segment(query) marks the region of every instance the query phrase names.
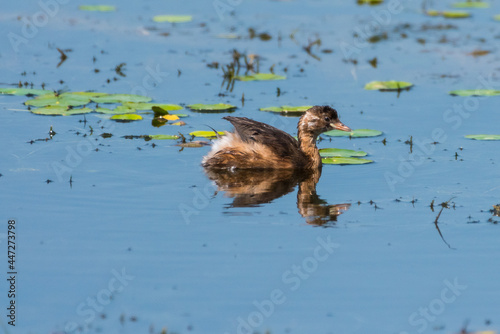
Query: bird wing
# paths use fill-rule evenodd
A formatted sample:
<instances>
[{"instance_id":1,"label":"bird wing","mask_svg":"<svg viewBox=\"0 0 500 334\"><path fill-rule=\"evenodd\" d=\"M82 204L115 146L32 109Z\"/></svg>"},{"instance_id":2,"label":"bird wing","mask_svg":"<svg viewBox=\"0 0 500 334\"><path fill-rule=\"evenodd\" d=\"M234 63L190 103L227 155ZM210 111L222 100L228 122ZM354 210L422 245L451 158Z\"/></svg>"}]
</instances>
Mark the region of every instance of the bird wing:
<instances>
[{"instance_id":1,"label":"bird wing","mask_svg":"<svg viewBox=\"0 0 500 334\"><path fill-rule=\"evenodd\" d=\"M249 119L245 117L236 117L229 116L222 118L229 121L235 127L235 133L237 133L243 141L251 143L259 143L265 145L273 150L279 157L289 157L297 154L299 148L298 141L287 133L281 130L267 124Z\"/></svg>"}]
</instances>

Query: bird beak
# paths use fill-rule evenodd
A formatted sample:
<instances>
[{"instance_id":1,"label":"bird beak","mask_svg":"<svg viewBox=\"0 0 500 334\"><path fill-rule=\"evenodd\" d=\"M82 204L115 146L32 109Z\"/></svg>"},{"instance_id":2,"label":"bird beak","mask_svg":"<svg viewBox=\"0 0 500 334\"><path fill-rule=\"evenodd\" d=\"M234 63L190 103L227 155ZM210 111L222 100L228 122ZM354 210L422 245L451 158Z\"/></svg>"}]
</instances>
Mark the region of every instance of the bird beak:
<instances>
[{"instance_id":1,"label":"bird beak","mask_svg":"<svg viewBox=\"0 0 500 334\"><path fill-rule=\"evenodd\" d=\"M349 127L345 125L342 122L338 121L334 122L336 123L330 123L330 125L333 129L349 132L353 131L349 128Z\"/></svg>"}]
</instances>

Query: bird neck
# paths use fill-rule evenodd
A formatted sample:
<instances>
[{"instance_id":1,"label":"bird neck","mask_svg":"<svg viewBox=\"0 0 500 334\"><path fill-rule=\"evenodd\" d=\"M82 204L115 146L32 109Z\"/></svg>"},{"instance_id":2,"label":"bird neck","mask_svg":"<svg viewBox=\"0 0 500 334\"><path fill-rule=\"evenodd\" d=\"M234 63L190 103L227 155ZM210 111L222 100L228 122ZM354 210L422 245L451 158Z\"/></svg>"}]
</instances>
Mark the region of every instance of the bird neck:
<instances>
[{"instance_id":1,"label":"bird neck","mask_svg":"<svg viewBox=\"0 0 500 334\"><path fill-rule=\"evenodd\" d=\"M310 132L306 131L300 127L298 129L298 137L299 147L306 157L308 161L306 167L312 169L317 169L321 167L321 158L319 152L319 150L316 145L316 141L318 135Z\"/></svg>"}]
</instances>

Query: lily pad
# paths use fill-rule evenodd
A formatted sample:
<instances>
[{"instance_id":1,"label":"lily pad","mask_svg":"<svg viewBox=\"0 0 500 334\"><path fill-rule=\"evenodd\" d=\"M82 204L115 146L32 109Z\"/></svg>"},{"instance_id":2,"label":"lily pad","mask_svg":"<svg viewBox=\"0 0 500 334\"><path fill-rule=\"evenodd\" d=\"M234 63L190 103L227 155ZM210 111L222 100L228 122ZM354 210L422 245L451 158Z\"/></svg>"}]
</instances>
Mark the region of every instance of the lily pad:
<instances>
[{"instance_id":1,"label":"lily pad","mask_svg":"<svg viewBox=\"0 0 500 334\"><path fill-rule=\"evenodd\" d=\"M271 73L255 73L257 74L249 75L240 75L233 77L237 80L244 81L259 81L280 80L285 80L287 76L282 76Z\"/></svg>"},{"instance_id":2,"label":"lily pad","mask_svg":"<svg viewBox=\"0 0 500 334\"><path fill-rule=\"evenodd\" d=\"M393 91L403 90L406 89L406 90L410 89L413 85L412 83L401 81L397 81L391 80L393 81L373 81L366 84L364 88L367 90Z\"/></svg>"},{"instance_id":3,"label":"lily pad","mask_svg":"<svg viewBox=\"0 0 500 334\"><path fill-rule=\"evenodd\" d=\"M213 131L195 131L188 134L195 137L196 137L215 138L216 136L215 132ZM222 132L218 131L218 134L221 135L225 135L225 132Z\"/></svg>"},{"instance_id":4,"label":"lily pad","mask_svg":"<svg viewBox=\"0 0 500 334\"><path fill-rule=\"evenodd\" d=\"M348 157L329 157L327 158L323 158L322 161L323 164L347 165L355 165L372 163L374 161L372 160L364 159Z\"/></svg>"},{"instance_id":5,"label":"lily pad","mask_svg":"<svg viewBox=\"0 0 500 334\"><path fill-rule=\"evenodd\" d=\"M0 88L0 94L16 95L20 96L27 95L40 95L53 94L53 91L47 90L37 89L17 88Z\"/></svg>"},{"instance_id":6,"label":"lily pad","mask_svg":"<svg viewBox=\"0 0 500 334\"><path fill-rule=\"evenodd\" d=\"M163 115L158 117L169 121L177 120L180 118L176 115Z\"/></svg>"},{"instance_id":7,"label":"lily pad","mask_svg":"<svg viewBox=\"0 0 500 334\"><path fill-rule=\"evenodd\" d=\"M500 21L500 14L494 16L494 20Z\"/></svg>"},{"instance_id":8,"label":"lily pad","mask_svg":"<svg viewBox=\"0 0 500 334\"><path fill-rule=\"evenodd\" d=\"M367 153L363 151L358 151L345 149L331 148L323 148L325 149L320 149L319 152L322 157L362 157L367 155Z\"/></svg>"},{"instance_id":9,"label":"lily pad","mask_svg":"<svg viewBox=\"0 0 500 334\"><path fill-rule=\"evenodd\" d=\"M117 115L112 115L110 119L118 121L129 121L142 120L142 116L141 116L137 114L119 114Z\"/></svg>"},{"instance_id":10,"label":"lily pad","mask_svg":"<svg viewBox=\"0 0 500 334\"><path fill-rule=\"evenodd\" d=\"M229 110L234 109L237 107L236 106L228 104L219 103L217 104L193 104L186 106L189 108L193 110L211 111L213 110L217 111L224 110Z\"/></svg>"},{"instance_id":11,"label":"lily pad","mask_svg":"<svg viewBox=\"0 0 500 334\"><path fill-rule=\"evenodd\" d=\"M279 107L270 107L262 108L258 109L261 111L267 111L279 113L302 113L313 107L314 106L283 106Z\"/></svg>"},{"instance_id":12,"label":"lily pad","mask_svg":"<svg viewBox=\"0 0 500 334\"><path fill-rule=\"evenodd\" d=\"M90 98L94 97L98 97L110 95L111 94L100 92L66 92L64 93L63 93L59 96L69 96L73 95L80 96L84 96Z\"/></svg>"},{"instance_id":13,"label":"lily pad","mask_svg":"<svg viewBox=\"0 0 500 334\"><path fill-rule=\"evenodd\" d=\"M177 23L188 22L192 21L192 16L190 15L158 15L153 17L153 21L156 22L164 22Z\"/></svg>"},{"instance_id":14,"label":"lily pad","mask_svg":"<svg viewBox=\"0 0 500 334\"><path fill-rule=\"evenodd\" d=\"M25 104L26 105L37 107L54 106L61 106L65 107L72 106L81 106L89 103L90 99L86 96L70 95L61 95L57 96L54 94L45 94L47 95L42 95L30 100L26 101Z\"/></svg>"},{"instance_id":15,"label":"lily pad","mask_svg":"<svg viewBox=\"0 0 500 334\"><path fill-rule=\"evenodd\" d=\"M480 134L478 135L466 135L465 138L477 140L500 140L500 135L492 135Z\"/></svg>"},{"instance_id":16,"label":"lily pad","mask_svg":"<svg viewBox=\"0 0 500 334\"><path fill-rule=\"evenodd\" d=\"M451 5L455 8L488 8L490 7L489 3L477 1L475 2L468 1L466 2L458 2Z\"/></svg>"},{"instance_id":17,"label":"lily pad","mask_svg":"<svg viewBox=\"0 0 500 334\"><path fill-rule=\"evenodd\" d=\"M143 96L139 95L127 94L106 94L108 95L100 96L96 96L91 98L93 102L100 103L115 103L136 102L148 102L152 100L150 97Z\"/></svg>"},{"instance_id":18,"label":"lily pad","mask_svg":"<svg viewBox=\"0 0 500 334\"><path fill-rule=\"evenodd\" d=\"M87 11L96 11L107 12L114 11L116 10L116 6L106 5L81 5L77 8L80 10Z\"/></svg>"},{"instance_id":19,"label":"lily pad","mask_svg":"<svg viewBox=\"0 0 500 334\"><path fill-rule=\"evenodd\" d=\"M336 130L334 130L328 131L322 134L329 136L338 137L350 137L355 138L370 137L374 137L382 135L384 133L381 131L369 129L358 129L351 132Z\"/></svg>"},{"instance_id":20,"label":"lily pad","mask_svg":"<svg viewBox=\"0 0 500 334\"><path fill-rule=\"evenodd\" d=\"M358 5L362 5L366 4L371 5L378 5L384 2L382 1L384 0L357 0Z\"/></svg>"},{"instance_id":21,"label":"lily pad","mask_svg":"<svg viewBox=\"0 0 500 334\"><path fill-rule=\"evenodd\" d=\"M463 96L493 96L500 95L500 90L486 89L469 89L465 90L458 90L450 91L449 93L450 95Z\"/></svg>"},{"instance_id":22,"label":"lily pad","mask_svg":"<svg viewBox=\"0 0 500 334\"><path fill-rule=\"evenodd\" d=\"M100 107L95 109L95 112L105 114L114 114L112 115L121 114L131 114L136 112L136 110L132 108L129 108L125 106L121 105L122 106L117 106L117 107L113 109L105 108Z\"/></svg>"},{"instance_id":23,"label":"lily pad","mask_svg":"<svg viewBox=\"0 0 500 334\"><path fill-rule=\"evenodd\" d=\"M175 140L180 138L180 136L176 135L168 135L161 134L157 135L149 135L148 137L152 139L159 140Z\"/></svg>"},{"instance_id":24,"label":"lily pad","mask_svg":"<svg viewBox=\"0 0 500 334\"><path fill-rule=\"evenodd\" d=\"M62 106L46 106L48 107L36 108L32 109L31 112L35 114L43 115L58 116L56 115L66 116L82 114L84 114L92 112L93 110L89 108L73 108L69 109L68 107Z\"/></svg>"},{"instance_id":25,"label":"lily pad","mask_svg":"<svg viewBox=\"0 0 500 334\"><path fill-rule=\"evenodd\" d=\"M470 16L470 13L465 11L444 11L440 14L444 17L447 18L457 19L462 18L466 18Z\"/></svg>"},{"instance_id":26,"label":"lily pad","mask_svg":"<svg viewBox=\"0 0 500 334\"><path fill-rule=\"evenodd\" d=\"M138 110L153 110L153 107L158 107L166 111L180 110L184 108L183 107L175 104L169 104L151 103L131 102L126 102L122 105Z\"/></svg>"}]
</instances>

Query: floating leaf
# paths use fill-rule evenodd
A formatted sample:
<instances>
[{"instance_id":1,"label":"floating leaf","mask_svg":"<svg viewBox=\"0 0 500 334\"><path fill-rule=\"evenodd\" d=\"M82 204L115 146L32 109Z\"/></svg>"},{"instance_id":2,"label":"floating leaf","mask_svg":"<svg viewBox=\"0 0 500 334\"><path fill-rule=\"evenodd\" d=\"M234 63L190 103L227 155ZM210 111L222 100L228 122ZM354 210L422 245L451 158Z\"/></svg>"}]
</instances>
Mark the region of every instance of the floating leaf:
<instances>
[{"instance_id":1,"label":"floating leaf","mask_svg":"<svg viewBox=\"0 0 500 334\"><path fill-rule=\"evenodd\" d=\"M442 14L439 11L435 10L427 10L426 13L428 16L439 16Z\"/></svg>"},{"instance_id":2,"label":"floating leaf","mask_svg":"<svg viewBox=\"0 0 500 334\"><path fill-rule=\"evenodd\" d=\"M68 116L73 115L84 114L92 112L93 110L89 108L74 108L70 109L64 106L46 106L48 107L36 108L32 109L31 112L35 114L57 116L55 115Z\"/></svg>"},{"instance_id":3,"label":"floating leaf","mask_svg":"<svg viewBox=\"0 0 500 334\"><path fill-rule=\"evenodd\" d=\"M479 50L475 50L467 54L475 57L483 56L491 53L491 51L487 50L481 50L477 49Z\"/></svg>"},{"instance_id":4,"label":"floating leaf","mask_svg":"<svg viewBox=\"0 0 500 334\"><path fill-rule=\"evenodd\" d=\"M500 95L500 90L486 89L470 89L466 90L458 90L450 91L449 93L450 95L463 96L493 96Z\"/></svg>"},{"instance_id":5,"label":"floating leaf","mask_svg":"<svg viewBox=\"0 0 500 334\"><path fill-rule=\"evenodd\" d=\"M129 121L142 120L142 116L141 116L137 114L119 114L117 115L112 115L110 119L118 121Z\"/></svg>"},{"instance_id":6,"label":"floating leaf","mask_svg":"<svg viewBox=\"0 0 500 334\"><path fill-rule=\"evenodd\" d=\"M183 107L175 104L169 104L151 103L131 102L125 102L124 105L137 110L153 110L153 107L158 107L166 111L179 110L183 109Z\"/></svg>"},{"instance_id":7,"label":"floating leaf","mask_svg":"<svg viewBox=\"0 0 500 334\"><path fill-rule=\"evenodd\" d=\"M279 80L285 80L287 76L282 76L271 73L255 73L257 74L249 75L241 75L233 77L237 80L244 81L258 81Z\"/></svg>"},{"instance_id":8,"label":"floating leaf","mask_svg":"<svg viewBox=\"0 0 500 334\"><path fill-rule=\"evenodd\" d=\"M494 20L500 21L500 14L494 16Z\"/></svg>"},{"instance_id":9,"label":"floating leaf","mask_svg":"<svg viewBox=\"0 0 500 334\"><path fill-rule=\"evenodd\" d=\"M283 106L279 107L271 107L261 108L258 110L263 111L267 111L281 113L302 113L313 107L314 106Z\"/></svg>"},{"instance_id":10,"label":"floating leaf","mask_svg":"<svg viewBox=\"0 0 500 334\"><path fill-rule=\"evenodd\" d=\"M465 138L477 140L500 140L500 135L492 135L480 134L478 135L466 135Z\"/></svg>"},{"instance_id":11,"label":"floating leaf","mask_svg":"<svg viewBox=\"0 0 500 334\"><path fill-rule=\"evenodd\" d=\"M358 5L362 5L366 4L371 5L378 5L384 2L382 1L384 0L357 0Z\"/></svg>"},{"instance_id":12,"label":"floating leaf","mask_svg":"<svg viewBox=\"0 0 500 334\"><path fill-rule=\"evenodd\" d=\"M373 81L366 84L364 88L367 90L393 91L396 91L406 89L410 89L413 85L412 83L400 81L396 81L392 80L393 81Z\"/></svg>"},{"instance_id":13,"label":"floating leaf","mask_svg":"<svg viewBox=\"0 0 500 334\"><path fill-rule=\"evenodd\" d=\"M61 106L65 107L72 106L81 106L89 103L90 99L86 96L70 95L61 95L57 96L53 94L45 94L47 95L42 95L30 100L26 101L24 105L28 105L36 107L55 106Z\"/></svg>"},{"instance_id":14,"label":"floating leaf","mask_svg":"<svg viewBox=\"0 0 500 334\"><path fill-rule=\"evenodd\" d=\"M87 11L97 11L106 12L115 11L116 9L116 7L115 6L107 5L81 5L77 8L80 10Z\"/></svg>"},{"instance_id":15,"label":"floating leaf","mask_svg":"<svg viewBox=\"0 0 500 334\"><path fill-rule=\"evenodd\" d=\"M374 137L382 135L383 133L382 131L367 129L358 129L356 130L351 131L353 132L348 132L337 130L333 130L323 133L324 135L336 137L350 137L355 138L370 137Z\"/></svg>"},{"instance_id":16,"label":"floating leaf","mask_svg":"<svg viewBox=\"0 0 500 334\"><path fill-rule=\"evenodd\" d=\"M180 118L176 115L163 115L158 117L160 117L160 118L171 121L176 120L177 120Z\"/></svg>"},{"instance_id":17,"label":"floating leaf","mask_svg":"<svg viewBox=\"0 0 500 334\"><path fill-rule=\"evenodd\" d=\"M489 3L478 1L474 2L468 1L466 2L458 2L451 5L455 8L489 8Z\"/></svg>"},{"instance_id":18,"label":"floating leaf","mask_svg":"<svg viewBox=\"0 0 500 334\"><path fill-rule=\"evenodd\" d=\"M205 111L218 110L229 110L234 109L237 107L229 104L217 103L219 104L196 104L188 105L187 107L193 110L201 110Z\"/></svg>"},{"instance_id":19,"label":"floating leaf","mask_svg":"<svg viewBox=\"0 0 500 334\"><path fill-rule=\"evenodd\" d=\"M158 135L151 135L147 136L151 139L160 140L173 140L181 138L177 135L168 135L160 134Z\"/></svg>"},{"instance_id":20,"label":"floating leaf","mask_svg":"<svg viewBox=\"0 0 500 334\"><path fill-rule=\"evenodd\" d=\"M16 95L20 96L25 95L40 95L53 94L53 92L49 90L36 89L18 88L0 88L0 94Z\"/></svg>"},{"instance_id":21,"label":"floating leaf","mask_svg":"<svg viewBox=\"0 0 500 334\"><path fill-rule=\"evenodd\" d=\"M80 96L84 96L90 98L94 97L98 97L110 95L111 94L100 92L66 92L64 93L63 93L59 96L69 96L73 95Z\"/></svg>"},{"instance_id":22,"label":"floating leaf","mask_svg":"<svg viewBox=\"0 0 500 334\"><path fill-rule=\"evenodd\" d=\"M365 164L374 162L372 160L356 158L348 157L330 157L326 158L323 158L322 161L323 164L347 165L350 165Z\"/></svg>"},{"instance_id":23,"label":"floating leaf","mask_svg":"<svg viewBox=\"0 0 500 334\"><path fill-rule=\"evenodd\" d=\"M115 103L136 102L148 102L152 100L151 98L145 96L129 94L106 94L108 95L92 97L91 100L97 103Z\"/></svg>"},{"instance_id":24,"label":"floating leaf","mask_svg":"<svg viewBox=\"0 0 500 334\"><path fill-rule=\"evenodd\" d=\"M158 15L153 17L153 21L156 22L162 22L179 23L192 21L192 16L190 15Z\"/></svg>"},{"instance_id":25,"label":"floating leaf","mask_svg":"<svg viewBox=\"0 0 500 334\"><path fill-rule=\"evenodd\" d=\"M99 113L108 114L115 114L113 115L120 114L129 114L134 113L137 111L135 109L129 108L125 106L121 105L122 106L118 106L114 109L104 108L100 107L95 109L95 112Z\"/></svg>"},{"instance_id":26,"label":"floating leaf","mask_svg":"<svg viewBox=\"0 0 500 334\"><path fill-rule=\"evenodd\" d=\"M214 131L195 131L188 134L195 137L215 138L216 136L216 135ZM220 132L219 130L218 134L221 135L225 135L225 132Z\"/></svg>"},{"instance_id":27,"label":"floating leaf","mask_svg":"<svg viewBox=\"0 0 500 334\"><path fill-rule=\"evenodd\" d=\"M224 34L223 33L216 35L217 38L232 39L236 39L240 38L240 36L236 34L232 33Z\"/></svg>"},{"instance_id":28,"label":"floating leaf","mask_svg":"<svg viewBox=\"0 0 500 334\"><path fill-rule=\"evenodd\" d=\"M367 153L363 151L358 151L345 149L331 148L323 148L325 149L320 149L319 152L322 157L362 157L367 155Z\"/></svg>"},{"instance_id":29,"label":"floating leaf","mask_svg":"<svg viewBox=\"0 0 500 334\"><path fill-rule=\"evenodd\" d=\"M171 125L179 126L183 126L187 124L183 121L179 121L179 122L172 123Z\"/></svg>"},{"instance_id":30,"label":"floating leaf","mask_svg":"<svg viewBox=\"0 0 500 334\"><path fill-rule=\"evenodd\" d=\"M466 18L470 16L470 13L463 11L444 11L441 13L443 17L448 18L458 19L461 18Z\"/></svg>"},{"instance_id":31,"label":"floating leaf","mask_svg":"<svg viewBox=\"0 0 500 334\"><path fill-rule=\"evenodd\" d=\"M211 144L211 143L204 141L190 141L192 142L180 143L175 146L186 147L199 147L210 146Z\"/></svg>"}]
</instances>

